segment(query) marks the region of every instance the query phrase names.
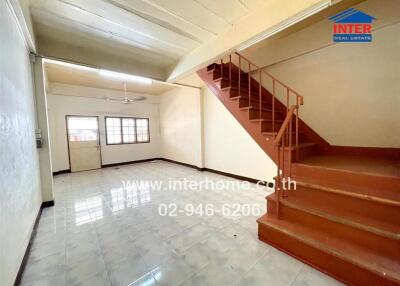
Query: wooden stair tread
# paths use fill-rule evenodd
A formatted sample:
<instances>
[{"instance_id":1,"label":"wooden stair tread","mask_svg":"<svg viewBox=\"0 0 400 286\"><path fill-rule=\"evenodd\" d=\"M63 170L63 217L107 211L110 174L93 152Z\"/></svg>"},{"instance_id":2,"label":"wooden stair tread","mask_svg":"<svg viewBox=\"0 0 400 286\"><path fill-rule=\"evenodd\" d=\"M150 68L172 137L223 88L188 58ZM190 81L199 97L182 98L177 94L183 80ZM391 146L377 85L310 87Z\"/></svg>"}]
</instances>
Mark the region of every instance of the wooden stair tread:
<instances>
[{"instance_id":1,"label":"wooden stair tread","mask_svg":"<svg viewBox=\"0 0 400 286\"><path fill-rule=\"evenodd\" d=\"M323 191L332 193L351 197L368 201L372 201L378 203L396 207L400 207L400 201L393 200L375 196L371 195L357 193L352 191L345 188L334 188L323 186L316 184L307 182L302 178L296 179L297 186L304 186L304 187L316 189L320 191Z\"/></svg>"},{"instance_id":2,"label":"wooden stair tread","mask_svg":"<svg viewBox=\"0 0 400 286\"><path fill-rule=\"evenodd\" d=\"M254 110L255 112L259 112L259 107L249 106L245 107L240 107L239 109L244 111L247 110ZM262 111L265 112L272 112L272 109L266 108L262 108ZM281 113L283 112L279 111L276 110L273 112L277 113Z\"/></svg>"},{"instance_id":3,"label":"wooden stair tread","mask_svg":"<svg viewBox=\"0 0 400 286\"><path fill-rule=\"evenodd\" d=\"M278 132L262 132L262 135L265 136L270 136L277 135ZM300 131L298 132L300 136L300 134L305 134L305 133L304 131ZM293 131L288 133L295 135L297 133Z\"/></svg>"},{"instance_id":4,"label":"wooden stair tread","mask_svg":"<svg viewBox=\"0 0 400 286\"><path fill-rule=\"evenodd\" d=\"M321 217L339 223L346 225L392 239L400 241L400 225L395 222L396 218L393 218L394 222L392 225L378 220L360 215L350 209L341 208L343 209L332 208L329 203L323 204L318 204L308 199L296 194L296 190L287 191L288 196L282 199L281 202L289 207Z\"/></svg>"},{"instance_id":5,"label":"wooden stair tread","mask_svg":"<svg viewBox=\"0 0 400 286\"><path fill-rule=\"evenodd\" d=\"M314 142L305 142L303 143L299 143L298 146L299 149L303 148L307 148L316 146L318 145ZM296 146L292 146L292 147L285 146L284 149L287 150L292 150L292 151L296 149Z\"/></svg>"},{"instance_id":6,"label":"wooden stair tread","mask_svg":"<svg viewBox=\"0 0 400 286\"><path fill-rule=\"evenodd\" d=\"M301 166L311 167L324 169L329 170L333 170L351 173L355 173L360 174L370 175L380 177L386 178L384 177L391 178L398 178L393 176L370 172L364 172L355 170L351 170L342 168L325 166L319 166L315 165L305 164L301 162L295 162L297 163L292 163ZM400 194L400 191L399 192Z\"/></svg>"},{"instance_id":7,"label":"wooden stair tread","mask_svg":"<svg viewBox=\"0 0 400 286\"><path fill-rule=\"evenodd\" d=\"M240 95L231 96L230 98L238 99L241 98L248 100L249 99L248 94L245 90L243 93L242 91ZM272 104L265 96L262 96L262 99L263 103L267 103ZM252 99L250 100L254 101L257 100L258 102L259 96L257 95L252 95ZM220 90L226 90L231 89L230 87L225 87Z\"/></svg>"},{"instance_id":8,"label":"wooden stair tread","mask_svg":"<svg viewBox=\"0 0 400 286\"><path fill-rule=\"evenodd\" d=\"M229 99L234 100L239 100L241 99L249 101L249 97L247 96L240 95L237 95L229 97ZM262 104L264 104L272 106L272 103L268 100L264 98L262 101ZM260 98L256 97L250 100L254 105L255 101L257 106L259 103L259 99ZM256 105L255 108L257 108Z\"/></svg>"},{"instance_id":9,"label":"wooden stair tread","mask_svg":"<svg viewBox=\"0 0 400 286\"><path fill-rule=\"evenodd\" d=\"M339 258L343 260L348 261L362 268L378 274L397 283L400 283L400 262L388 258L372 251L355 243L329 235L315 229L296 224L280 219L278 219L272 215L265 214L256 221L260 224L264 225L293 238L293 239L298 240L305 244Z\"/></svg>"},{"instance_id":10,"label":"wooden stair tread","mask_svg":"<svg viewBox=\"0 0 400 286\"><path fill-rule=\"evenodd\" d=\"M262 119L257 118L255 119L248 119L252 122L272 122L272 119L266 119L262 118ZM283 123L283 120L275 119L274 122L277 123Z\"/></svg>"},{"instance_id":11,"label":"wooden stair tread","mask_svg":"<svg viewBox=\"0 0 400 286\"><path fill-rule=\"evenodd\" d=\"M239 86L235 84L236 85L227 86L221 89L229 89L233 91L239 91ZM255 93L253 94L259 96L259 87L254 85L251 86L251 91ZM242 91L248 91L249 87L249 86L245 84L241 84L240 89ZM269 94L264 91L262 91L262 94L266 95ZM222 78L218 78L217 81L220 80L222 80Z\"/></svg>"},{"instance_id":12,"label":"wooden stair tread","mask_svg":"<svg viewBox=\"0 0 400 286\"><path fill-rule=\"evenodd\" d=\"M388 205L399 205L395 202L400 202L400 190L395 186L391 189L386 189L388 188L381 183L385 183L387 178L376 176L369 176L361 175L361 178L357 172L343 172L339 169L334 171L333 175L330 176L332 169L327 169L306 165L304 166L297 163L292 163L292 177L298 181L315 185L321 185L321 176L324 176L323 184L325 188L341 190L349 194L353 194L354 196L365 197L373 197L381 200L381 203L388 202ZM356 184L348 180L349 177L353 178L358 176L358 180L365 181L363 180L368 179L368 183ZM312 175L316 173L316 177Z\"/></svg>"},{"instance_id":13,"label":"wooden stair tread","mask_svg":"<svg viewBox=\"0 0 400 286\"><path fill-rule=\"evenodd\" d=\"M379 158L372 156L343 155L330 154L323 154L316 156L312 156L295 164L301 164L304 166L308 166L343 171L360 173L368 175L380 176L397 179L400 185L400 160L394 159ZM400 186L398 191L400 192Z\"/></svg>"}]
</instances>

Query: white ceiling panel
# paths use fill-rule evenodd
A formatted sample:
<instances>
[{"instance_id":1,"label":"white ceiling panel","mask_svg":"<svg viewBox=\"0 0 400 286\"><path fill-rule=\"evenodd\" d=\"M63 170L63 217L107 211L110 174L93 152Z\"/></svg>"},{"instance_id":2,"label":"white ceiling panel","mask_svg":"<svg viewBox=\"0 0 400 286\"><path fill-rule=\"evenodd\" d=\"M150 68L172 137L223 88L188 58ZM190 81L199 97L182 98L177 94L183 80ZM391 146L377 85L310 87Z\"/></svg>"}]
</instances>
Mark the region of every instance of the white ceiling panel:
<instances>
[{"instance_id":1,"label":"white ceiling panel","mask_svg":"<svg viewBox=\"0 0 400 286\"><path fill-rule=\"evenodd\" d=\"M190 21L172 13L166 9L161 7L154 4L149 1L137 0L104 0L128 11L151 21L157 24L173 31L180 34L184 35L197 41L203 42L209 39L213 36L218 34L211 32L206 29L192 23Z\"/></svg>"},{"instance_id":2,"label":"white ceiling panel","mask_svg":"<svg viewBox=\"0 0 400 286\"><path fill-rule=\"evenodd\" d=\"M172 59L176 59L183 54L179 53L175 50L166 53L164 49L156 46L148 45L137 42L121 35L116 35L113 33L91 25L70 21L66 18L59 17L54 14L46 13L39 10L33 9L33 15L38 16L40 20L35 24L37 34L43 37L55 35L59 40L71 42L76 41L78 44L81 40L79 36L72 39L68 39L69 34L61 36L56 32L62 31L75 33L76 32L90 38L97 38L101 43L101 39L108 41L112 41L116 44L123 44L131 47L133 51L139 49L144 52L151 53ZM51 27L43 32L42 26Z\"/></svg>"},{"instance_id":3,"label":"white ceiling panel","mask_svg":"<svg viewBox=\"0 0 400 286\"><path fill-rule=\"evenodd\" d=\"M101 17L104 21L117 26L123 29L127 29L131 32L150 38L154 41L163 43L169 46L185 49L192 49L197 46L200 42L176 33L166 28L156 24L135 14L125 10L108 2L95 0L58 0L60 1L85 11L91 15ZM176 44L177 41L179 45Z\"/></svg>"},{"instance_id":4,"label":"white ceiling panel","mask_svg":"<svg viewBox=\"0 0 400 286\"><path fill-rule=\"evenodd\" d=\"M152 3L158 7L165 9L174 14L206 30L217 34L226 28L229 24L226 20L217 15L210 10L194 0L171 0L167 1L163 0L145 0Z\"/></svg>"},{"instance_id":5,"label":"white ceiling panel","mask_svg":"<svg viewBox=\"0 0 400 286\"><path fill-rule=\"evenodd\" d=\"M156 66L160 66L167 67L176 61L177 57L173 57L167 56L162 53L153 50L149 50L138 47L134 47L128 42L121 41L120 37L117 39L106 37L108 36L97 32L89 33L85 30L82 31L78 29L71 30L69 26L58 26L55 28L50 25L40 23L36 23L35 28L37 37L39 41L39 45L42 39L48 39L61 42L64 44L94 51L99 51L105 54L112 52L113 55L142 62Z\"/></svg>"},{"instance_id":6,"label":"white ceiling panel","mask_svg":"<svg viewBox=\"0 0 400 286\"><path fill-rule=\"evenodd\" d=\"M124 58L129 57L134 60L151 63L163 70L167 70L184 56L231 27L239 19L249 13L256 3L269 0L30 0L30 5L35 31L42 40L38 45L46 43L46 37L75 46L82 50L89 49L96 51L96 45L106 54L111 54L122 53Z\"/></svg>"},{"instance_id":7,"label":"white ceiling panel","mask_svg":"<svg viewBox=\"0 0 400 286\"><path fill-rule=\"evenodd\" d=\"M82 25L89 27L93 30L98 30L123 39L128 40L140 46L151 48L152 47L156 47L167 54L177 54L182 55L197 45L192 43L190 46L185 47L185 41L180 42L175 38L176 41L172 38L168 41L161 40L142 32L137 32L130 27L125 26L108 18L108 20L98 15L59 1L51 1L46 6L42 8L35 6L33 8L33 13L34 19L45 20L48 24L50 20L57 26L58 22L65 22L66 19L70 24L75 26ZM47 14L48 19L45 18Z\"/></svg>"},{"instance_id":8,"label":"white ceiling panel","mask_svg":"<svg viewBox=\"0 0 400 286\"><path fill-rule=\"evenodd\" d=\"M225 19L228 23L233 23L248 12L248 8L239 1L235 0L194 0L207 9L211 11L216 15L221 18Z\"/></svg>"},{"instance_id":9,"label":"white ceiling panel","mask_svg":"<svg viewBox=\"0 0 400 286\"><path fill-rule=\"evenodd\" d=\"M236 0L238 1L244 6L249 9L254 9L260 6L261 5L266 5L269 3L267 2L275 1L277 0Z\"/></svg>"}]
</instances>

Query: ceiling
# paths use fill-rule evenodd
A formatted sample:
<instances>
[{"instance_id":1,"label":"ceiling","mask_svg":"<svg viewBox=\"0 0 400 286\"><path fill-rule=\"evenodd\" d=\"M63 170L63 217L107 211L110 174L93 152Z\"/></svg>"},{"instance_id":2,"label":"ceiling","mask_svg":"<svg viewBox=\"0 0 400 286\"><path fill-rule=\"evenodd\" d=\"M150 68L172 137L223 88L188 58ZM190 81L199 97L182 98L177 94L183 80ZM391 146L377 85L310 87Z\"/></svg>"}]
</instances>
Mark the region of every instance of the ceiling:
<instances>
[{"instance_id":1,"label":"ceiling","mask_svg":"<svg viewBox=\"0 0 400 286\"><path fill-rule=\"evenodd\" d=\"M69 45L78 45L94 52L100 51L104 53L117 54L122 58L129 58L166 69L171 66L184 56L212 38L229 28L239 19L247 14L265 0L107 0L31 0L31 10L36 38L38 39L39 51L42 39L50 39L63 42Z\"/></svg>"},{"instance_id":2,"label":"ceiling","mask_svg":"<svg viewBox=\"0 0 400 286\"><path fill-rule=\"evenodd\" d=\"M122 91L124 90L123 82L120 80L101 76L95 69L91 70L82 70L71 67L54 64L50 63L46 63L45 65L47 80L50 83L59 83L76 85L95 88L99 88L111 90ZM173 85L155 81L150 85L127 81L127 91L129 92L143 94L159 95L177 87ZM112 93L110 93L110 97L112 97Z\"/></svg>"},{"instance_id":3,"label":"ceiling","mask_svg":"<svg viewBox=\"0 0 400 286\"><path fill-rule=\"evenodd\" d=\"M183 78L176 82L178 84L179 84L191 87L195 87L200 88L205 86L205 84L203 80L196 74L198 73L193 73Z\"/></svg>"}]
</instances>

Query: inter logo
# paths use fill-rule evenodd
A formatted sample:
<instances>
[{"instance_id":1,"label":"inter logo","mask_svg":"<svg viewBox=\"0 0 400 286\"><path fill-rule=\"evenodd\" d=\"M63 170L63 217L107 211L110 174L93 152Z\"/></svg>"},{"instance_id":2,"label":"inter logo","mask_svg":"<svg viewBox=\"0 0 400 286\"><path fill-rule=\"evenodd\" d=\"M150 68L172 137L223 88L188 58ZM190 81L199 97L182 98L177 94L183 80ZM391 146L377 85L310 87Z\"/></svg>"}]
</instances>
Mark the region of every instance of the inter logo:
<instances>
[{"instance_id":1,"label":"inter logo","mask_svg":"<svg viewBox=\"0 0 400 286\"><path fill-rule=\"evenodd\" d=\"M357 10L353 8L351 8L329 18L331 20L334 22L333 29L333 42L372 42L372 27L371 22L377 19L361 11Z\"/></svg>"}]
</instances>

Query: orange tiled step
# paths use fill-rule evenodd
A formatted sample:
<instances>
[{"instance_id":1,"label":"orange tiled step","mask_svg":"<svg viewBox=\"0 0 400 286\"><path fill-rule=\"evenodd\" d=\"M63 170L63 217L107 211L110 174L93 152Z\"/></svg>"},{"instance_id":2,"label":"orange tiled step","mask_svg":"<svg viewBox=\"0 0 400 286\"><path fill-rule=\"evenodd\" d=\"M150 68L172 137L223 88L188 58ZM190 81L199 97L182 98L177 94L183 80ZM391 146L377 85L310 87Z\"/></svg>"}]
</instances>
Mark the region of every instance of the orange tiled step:
<instances>
[{"instance_id":1,"label":"orange tiled step","mask_svg":"<svg viewBox=\"0 0 400 286\"><path fill-rule=\"evenodd\" d=\"M320 270L329 274L336 278L341 280L348 284L368 286L385 285L399 285L400 281L400 262L386 257L352 241L329 235L319 229L309 227L282 219L278 219L273 215L267 214L257 220L259 227L259 238L263 241L268 243L290 254Z\"/></svg>"},{"instance_id":2,"label":"orange tiled step","mask_svg":"<svg viewBox=\"0 0 400 286\"><path fill-rule=\"evenodd\" d=\"M372 219L356 214L350 210L345 211L342 209L331 207L329 202L321 203L311 197L304 197L298 194L293 190L285 190L286 197L281 198L280 211L282 219L297 224L319 230L325 232L327 236L338 237L344 240L348 240L370 249L386 257L400 261L400 238L397 233L388 228L382 228L384 224L378 224L370 225ZM273 212L276 207L276 195L272 193L267 199L268 213Z\"/></svg>"}]
</instances>

